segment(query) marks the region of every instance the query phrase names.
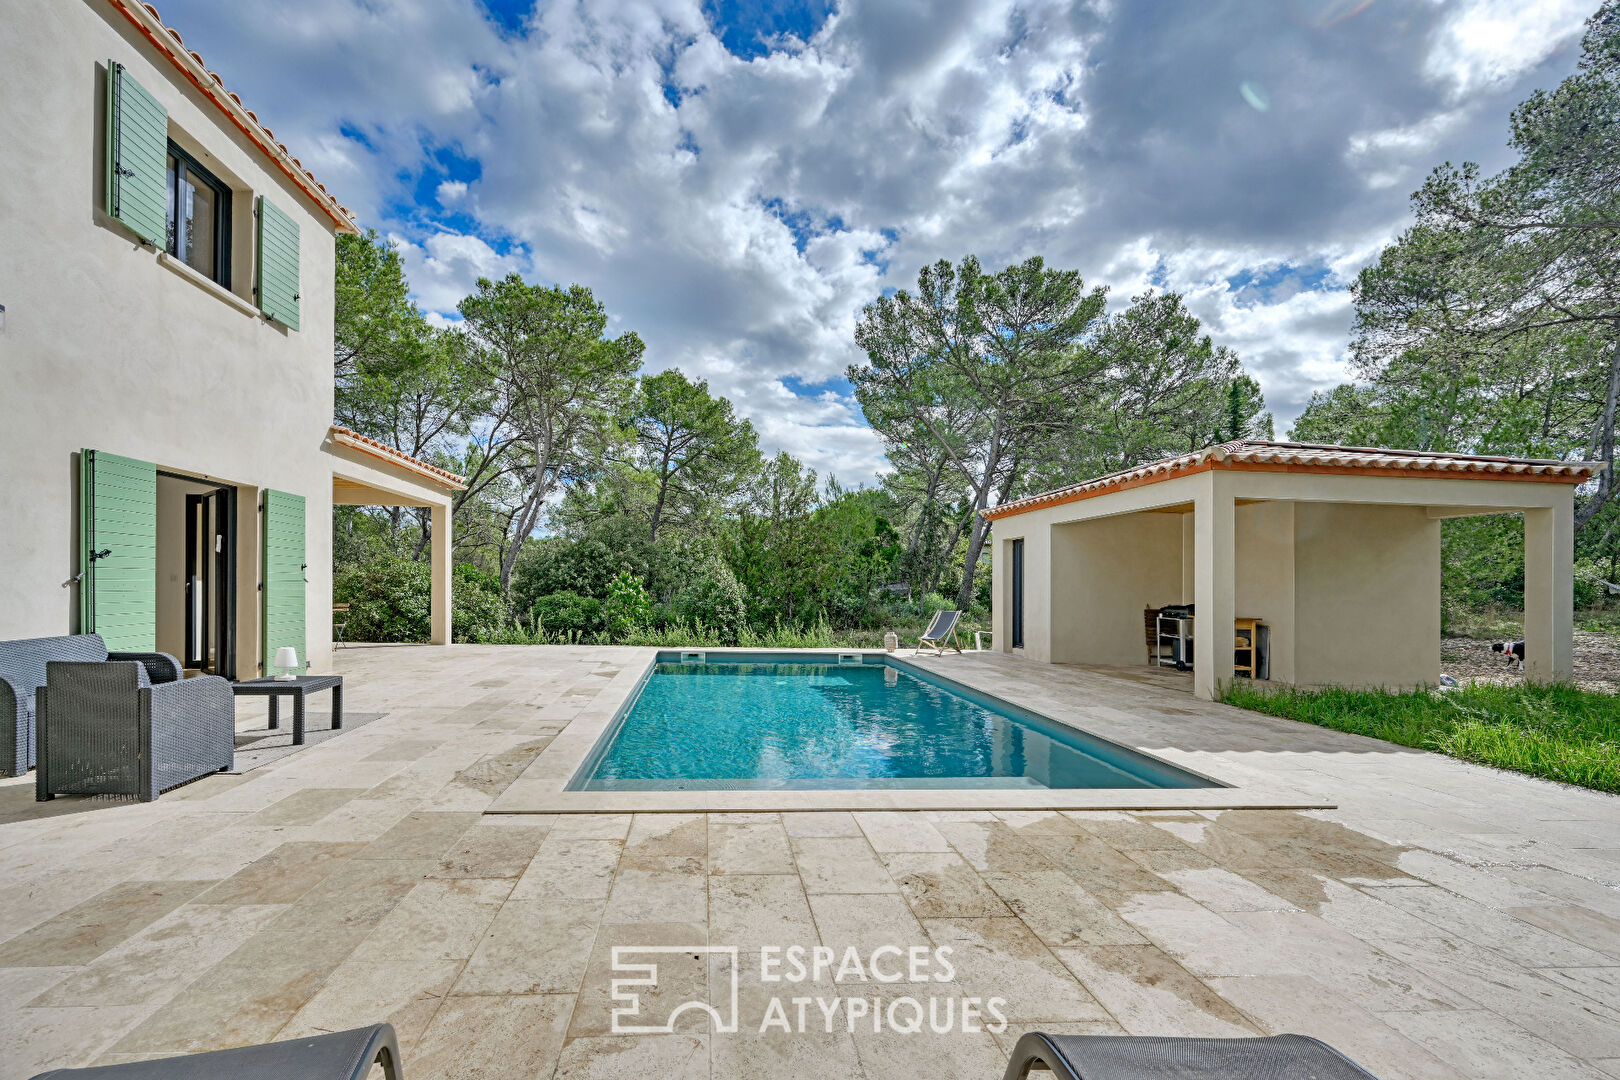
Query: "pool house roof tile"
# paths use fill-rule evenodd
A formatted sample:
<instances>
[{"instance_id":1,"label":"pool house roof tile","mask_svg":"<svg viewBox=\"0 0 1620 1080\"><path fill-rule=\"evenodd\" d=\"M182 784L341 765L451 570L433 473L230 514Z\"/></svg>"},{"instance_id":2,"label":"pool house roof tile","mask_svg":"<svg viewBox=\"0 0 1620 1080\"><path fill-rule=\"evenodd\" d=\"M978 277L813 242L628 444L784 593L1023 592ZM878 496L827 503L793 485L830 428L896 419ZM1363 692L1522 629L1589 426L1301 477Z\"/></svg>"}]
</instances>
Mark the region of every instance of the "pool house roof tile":
<instances>
[{"instance_id":1,"label":"pool house roof tile","mask_svg":"<svg viewBox=\"0 0 1620 1080\"><path fill-rule=\"evenodd\" d=\"M1551 460L1239 439L998 505L984 511L984 516L992 520L1189 474L1215 469L1425 477L1443 475L1466 478L1581 483L1601 466L1601 462Z\"/></svg>"}]
</instances>

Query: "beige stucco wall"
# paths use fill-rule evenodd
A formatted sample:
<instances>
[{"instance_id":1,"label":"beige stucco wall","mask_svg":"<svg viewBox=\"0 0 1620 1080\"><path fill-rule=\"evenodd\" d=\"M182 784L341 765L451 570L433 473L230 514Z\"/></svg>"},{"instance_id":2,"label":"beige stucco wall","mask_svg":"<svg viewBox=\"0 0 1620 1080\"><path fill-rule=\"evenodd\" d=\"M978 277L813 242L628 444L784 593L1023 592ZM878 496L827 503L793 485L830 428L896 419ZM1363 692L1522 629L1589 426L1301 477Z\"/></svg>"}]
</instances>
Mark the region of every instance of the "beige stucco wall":
<instances>
[{"instance_id":1,"label":"beige stucco wall","mask_svg":"<svg viewBox=\"0 0 1620 1080\"><path fill-rule=\"evenodd\" d=\"M1235 507L1235 578L1234 609L1236 617L1261 619L1269 626L1270 655L1270 676L1273 681L1292 682L1295 675L1295 529L1296 503L1290 502L1264 502Z\"/></svg>"},{"instance_id":2,"label":"beige stucco wall","mask_svg":"<svg viewBox=\"0 0 1620 1080\"><path fill-rule=\"evenodd\" d=\"M1440 520L1430 517L1423 507L1327 504L1298 504L1295 515L1296 545L1295 566L1296 594L1295 681L1301 684L1404 687L1438 683L1440 671Z\"/></svg>"},{"instance_id":3,"label":"beige stucco wall","mask_svg":"<svg viewBox=\"0 0 1620 1080\"><path fill-rule=\"evenodd\" d=\"M315 671L330 664L331 469L320 448L331 418L333 224L104 0L3 0L5 30L0 41L0 198L0 302L7 309L0 347L6 420L0 431L0 639L65 633L76 628L77 591L59 584L78 570L75 511L77 454L84 446L155 463L161 468L240 484L238 674L251 677L258 657L257 494L266 486L305 496L307 509L308 645ZM115 58L170 111L171 136L198 153L203 164L233 186L233 300L144 247L104 212L102 119L107 58ZM252 311L252 198L263 192L295 219L301 233L301 330L291 331Z\"/></svg>"},{"instance_id":4,"label":"beige stucco wall","mask_svg":"<svg viewBox=\"0 0 1620 1080\"><path fill-rule=\"evenodd\" d=\"M1179 514L1144 512L1051 527L1052 574L1051 661L1061 663L1116 665L1140 665L1146 661L1143 609L1173 602L1182 591L1182 524Z\"/></svg>"}]
</instances>

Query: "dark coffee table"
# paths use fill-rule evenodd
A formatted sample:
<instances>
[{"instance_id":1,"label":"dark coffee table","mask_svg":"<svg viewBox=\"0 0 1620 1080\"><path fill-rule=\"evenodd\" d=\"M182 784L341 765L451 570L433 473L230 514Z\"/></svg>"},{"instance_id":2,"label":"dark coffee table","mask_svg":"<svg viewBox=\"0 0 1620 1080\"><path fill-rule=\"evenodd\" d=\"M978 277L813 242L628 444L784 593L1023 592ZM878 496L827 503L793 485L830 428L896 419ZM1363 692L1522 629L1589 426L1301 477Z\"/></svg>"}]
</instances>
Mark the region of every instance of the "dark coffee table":
<instances>
[{"instance_id":1,"label":"dark coffee table","mask_svg":"<svg viewBox=\"0 0 1620 1080\"><path fill-rule=\"evenodd\" d=\"M279 728L279 699L284 696L293 698L293 745L302 745L305 741L306 698L310 693L328 689L332 690L332 729L337 730L342 728L342 677L334 675L303 675L290 680L264 678L232 683L232 692L239 696L268 696L269 719L268 726L272 729Z\"/></svg>"}]
</instances>

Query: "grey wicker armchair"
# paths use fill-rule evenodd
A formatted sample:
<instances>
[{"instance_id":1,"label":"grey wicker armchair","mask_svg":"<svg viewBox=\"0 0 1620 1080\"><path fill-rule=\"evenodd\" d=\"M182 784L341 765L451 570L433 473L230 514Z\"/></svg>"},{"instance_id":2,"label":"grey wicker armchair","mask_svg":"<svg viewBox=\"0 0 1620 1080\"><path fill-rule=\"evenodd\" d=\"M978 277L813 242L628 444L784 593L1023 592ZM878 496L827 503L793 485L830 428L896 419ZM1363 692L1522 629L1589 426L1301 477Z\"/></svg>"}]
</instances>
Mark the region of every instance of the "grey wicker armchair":
<instances>
[{"instance_id":1,"label":"grey wicker armchair","mask_svg":"<svg viewBox=\"0 0 1620 1080\"><path fill-rule=\"evenodd\" d=\"M144 665L133 661L91 662L48 662L46 685L36 691L37 800L50 800L58 794L131 795L150 802L165 790L231 766L234 752L234 697L228 681L209 675L153 686Z\"/></svg>"},{"instance_id":2,"label":"grey wicker armchair","mask_svg":"<svg viewBox=\"0 0 1620 1080\"><path fill-rule=\"evenodd\" d=\"M36 757L35 693L46 682L46 664L51 661L97 662L110 660L139 661L146 668L151 684L178 682L183 674L180 663L168 653L109 652L102 638L95 634L78 635L6 641L0 641L0 777L21 776L34 765Z\"/></svg>"}]
</instances>

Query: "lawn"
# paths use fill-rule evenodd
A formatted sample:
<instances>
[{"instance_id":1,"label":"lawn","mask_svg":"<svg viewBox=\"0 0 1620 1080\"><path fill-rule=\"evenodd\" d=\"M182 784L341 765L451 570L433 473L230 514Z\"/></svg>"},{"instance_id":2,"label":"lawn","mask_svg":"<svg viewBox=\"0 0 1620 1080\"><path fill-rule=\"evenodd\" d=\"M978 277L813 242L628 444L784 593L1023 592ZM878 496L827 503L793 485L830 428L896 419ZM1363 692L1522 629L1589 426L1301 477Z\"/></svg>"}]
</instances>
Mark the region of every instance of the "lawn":
<instances>
[{"instance_id":1,"label":"lawn","mask_svg":"<svg viewBox=\"0 0 1620 1080\"><path fill-rule=\"evenodd\" d=\"M1620 792L1620 695L1565 685L1471 685L1448 690L1400 692L1338 689L1264 689L1241 679L1226 690L1221 700L1238 707L1442 753L1464 760L1613 793Z\"/></svg>"}]
</instances>

